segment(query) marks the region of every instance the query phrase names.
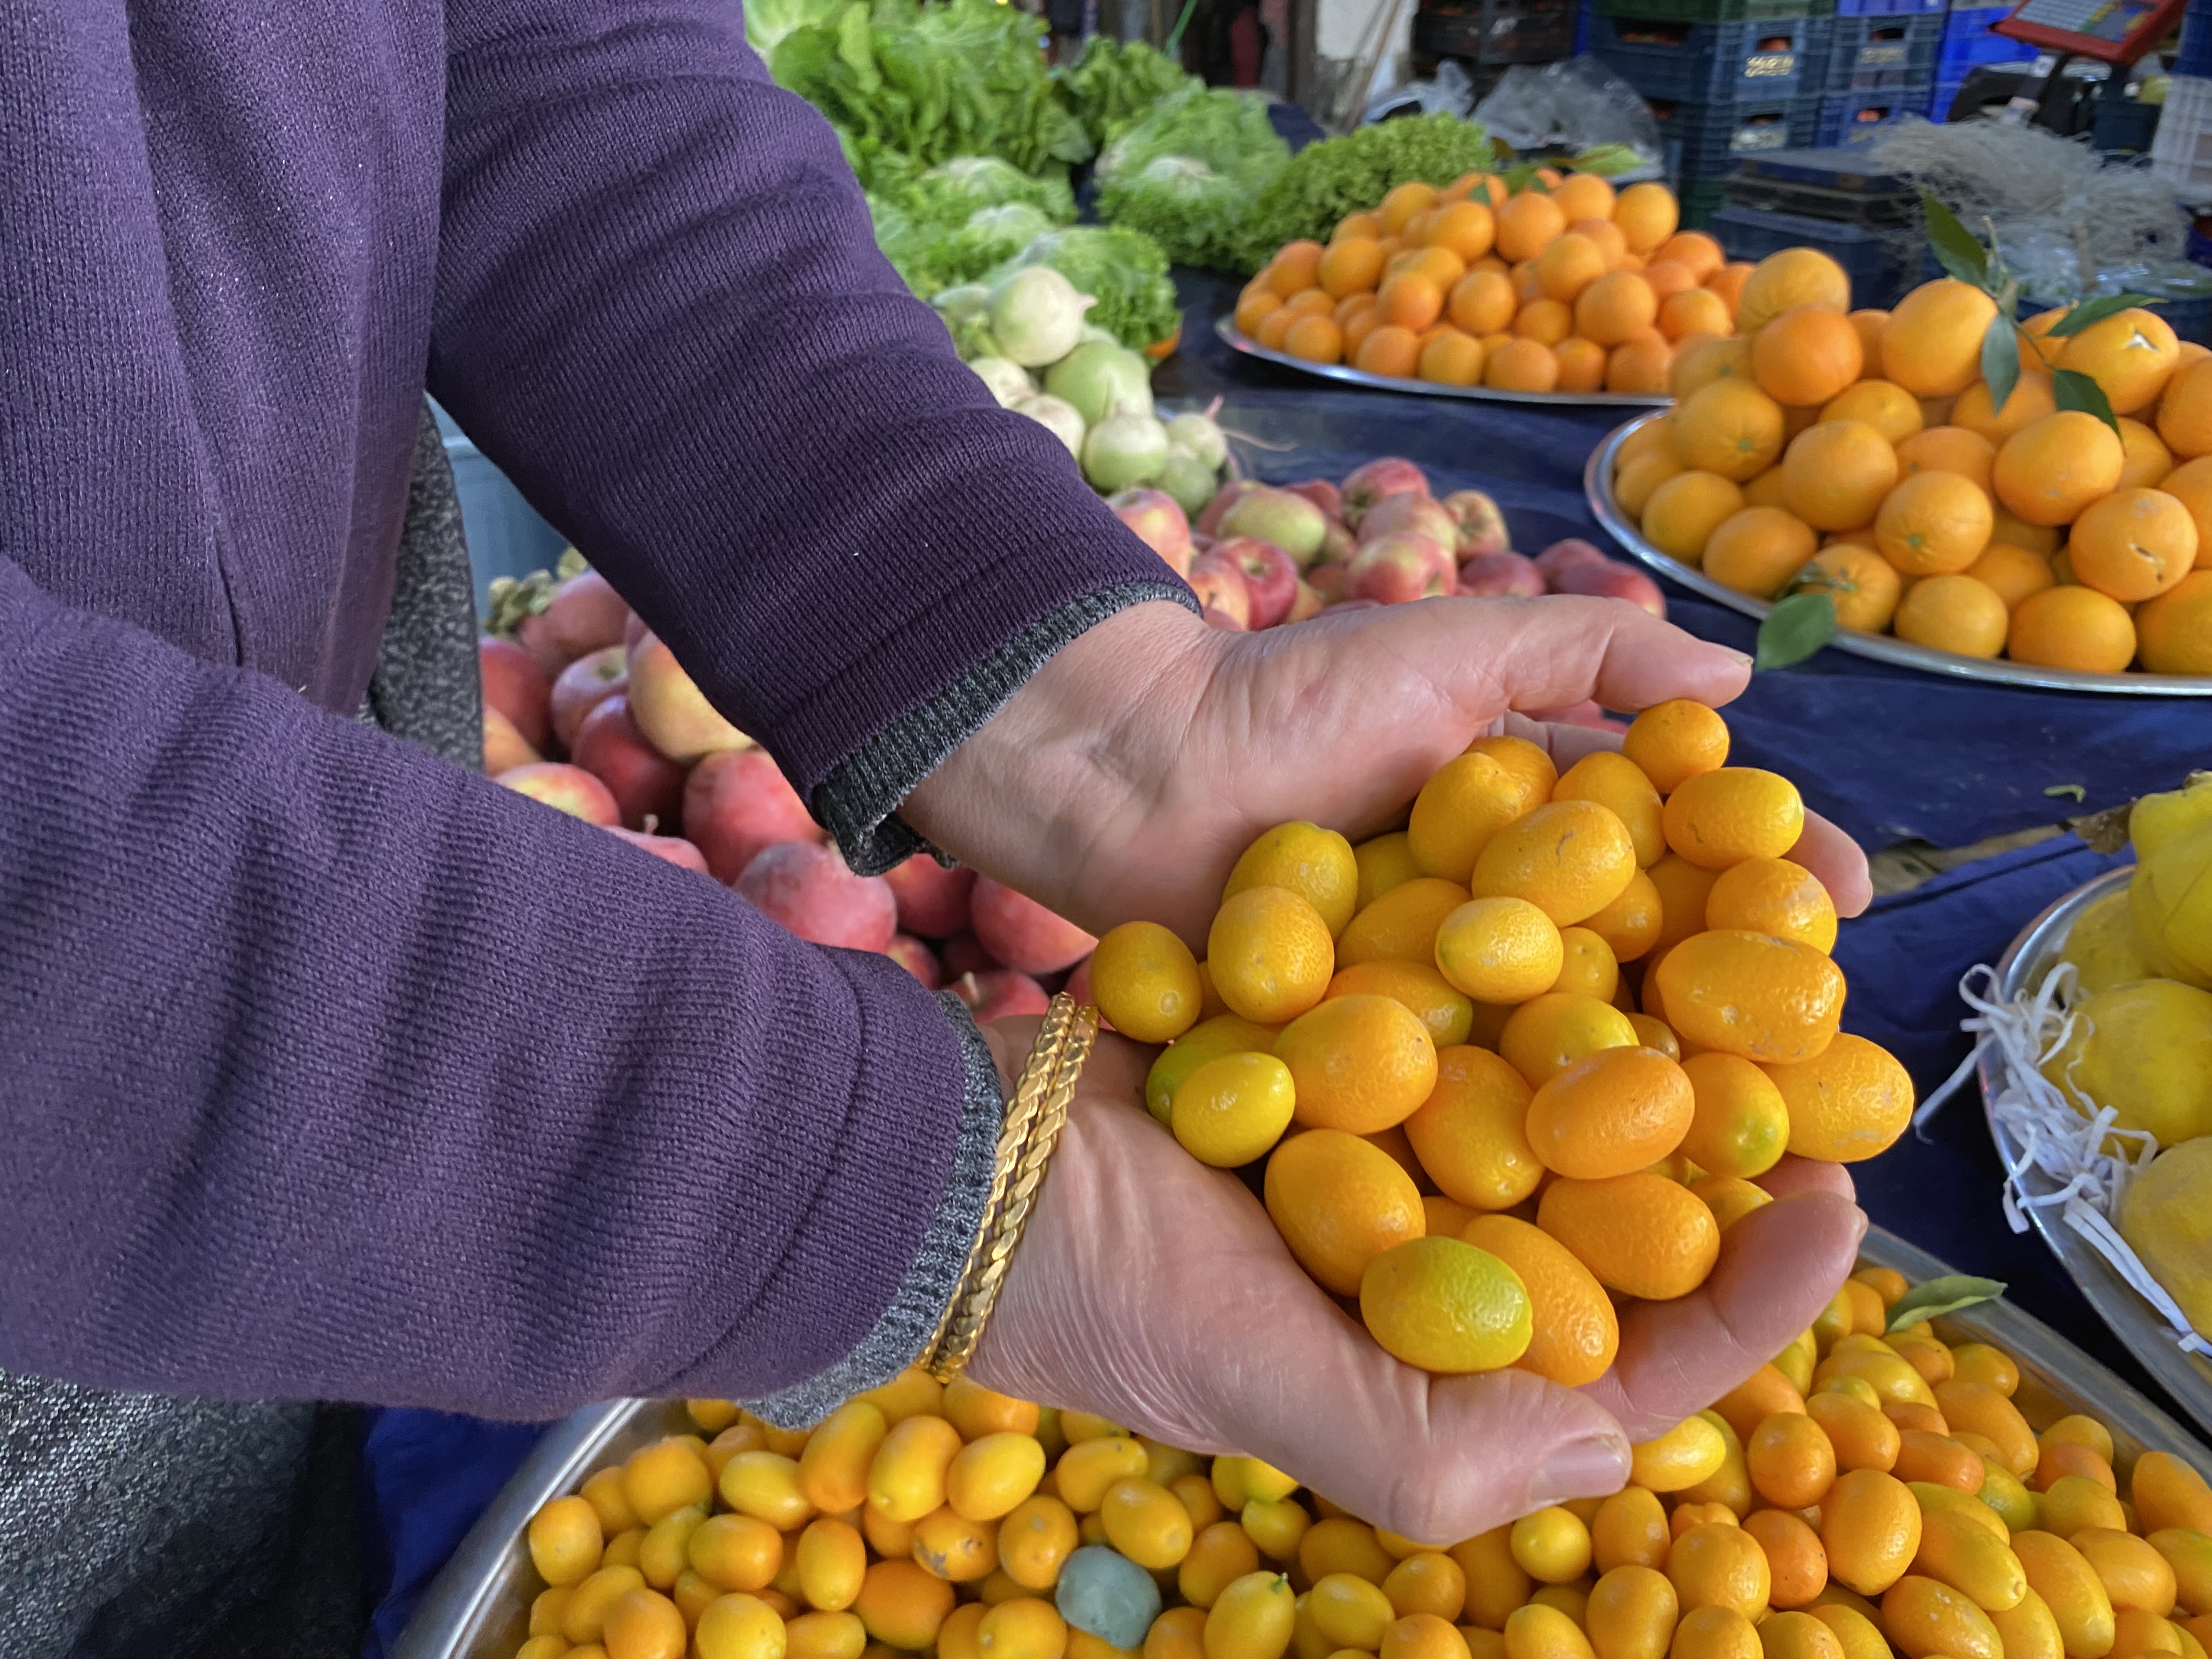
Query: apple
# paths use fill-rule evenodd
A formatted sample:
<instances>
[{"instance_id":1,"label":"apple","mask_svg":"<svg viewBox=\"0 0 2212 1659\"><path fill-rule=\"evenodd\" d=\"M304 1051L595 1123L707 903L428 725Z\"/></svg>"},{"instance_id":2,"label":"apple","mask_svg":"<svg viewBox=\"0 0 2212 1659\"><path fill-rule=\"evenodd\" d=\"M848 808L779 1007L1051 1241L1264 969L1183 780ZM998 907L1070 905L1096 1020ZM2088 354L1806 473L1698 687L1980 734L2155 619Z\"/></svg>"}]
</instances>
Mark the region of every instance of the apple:
<instances>
[{"instance_id":1,"label":"apple","mask_svg":"<svg viewBox=\"0 0 2212 1659\"><path fill-rule=\"evenodd\" d=\"M703 856L693 843L681 837L667 836L616 826L610 829L610 833L650 854L679 867L705 875L709 873Z\"/></svg>"},{"instance_id":2,"label":"apple","mask_svg":"<svg viewBox=\"0 0 2212 1659\"><path fill-rule=\"evenodd\" d=\"M969 1007L974 1018L980 1023L1000 1018L1044 1014L1050 1006L1050 997L1033 977L1013 969L1000 969L961 975L947 987Z\"/></svg>"},{"instance_id":3,"label":"apple","mask_svg":"<svg viewBox=\"0 0 2212 1659\"><path fill-rule=\"evenodd\" d=\"M1194 526L1194 532L1210 537L1218 536L1221 520L1235 503L1245 495L1266 487L1255 480L1234 478L1224 483L1212 501L1200 513Z\"/></svg>"},{"instance_id":4,"label":"apple","mask_svg":"<svg viewBox=\"0 0 2212 1659\"><path fill-rule=\"evenodd\" d=\"M1578 564L1564 570L1558 578L1557 591L1561 593L1624 599L1662 619L1666 613L1664 597L1656 582L1646 573L1620 562L1609 561L1600 564Z\"/></svg>"},{"instance_id":5,"label":"apple","mask_svg":"<svg viewBox=\"0 0 2212 1659\"><path fill-rule=\"evenodd\" d=\"M1318 564L1307 572L1302 581L1320 595L1323 606L1334 606L1348 597L1351 568L1348 562Z\"/></svg>"},{"instance_id":6,"label":"apple","mask_svg":"<svg viewBox=\"0 0 2212 1659\"><path fill-rule=\"evenodd\" d=\"M497 784L577 818L607 829L620 824L620 811L614 797L599 779L578 766L558 763L538 762L507 769L495 776Z\"/></svg>"},{"instance_id":7,"label":"apple","mask_svg":"<svg viewBox=\"0 0 2212 1659\"><path fill-rule=\"evenodd\" d=\"M971 905L975 930L980 941L1001 963L1032 975L1049 974L1069 967L1096 946L1095 938L1021 893L987 878L980 878L972 890Z\"/></svg>"},{"instance_id":8,"label":"apple","mask_svg":"<svg viewBox=\"0 0 2212 1659\"><path fill-rule=\"evenodd\" d=\"M1158 489L1140 488L1124 490L1109 498L1107 504L1119 520L1180 575L1187 574L1193 554L1190 527L1187 514L1173 497Z\"/></svg>"},{"instance_id":9,"label":"apple","mask_svg":"<svg viewBox=\"0 0 2212 1659\"><path fill-rule=\"evenodd\" d=\"M483 769L487 775L495 776L517 767L542 761L542 754L530 744L501 711L487 702L483 709Z\"/></svg>"},{"instance_id":10,"label":"apple","mask_svg":"<svg viewBox=\"0 0 2212 1659\"><path fill-rule=\"evenodd\" d=\"M627 666L623 648L618 645L594 650L568 665L554 681L550 698L553 732L564 748L573 748L578 726L587 714L605 698L627 690Z\"/></svg>"},{"instance_id":11,"label":"apple","mask_svg":"<svg viewBox=\"0 0 2212 1659\"><path fill-rule=\"evenodd\" d=\"M549 707L550 681L532 655L514 640L489 635L478 638L478 659L483 699L489 706L498 710L532 749L542 751L550 743L553 731Z\"/></svg>"},{"instance_id":12,"label":"apple","mask_svg":"<svg viewBox=\"0 0 2212 1659\"><path fill-rule=\"evenodd\" d=\"M1549 587L1557 592L1558 580L1565 570L1582 565L1592 565L1610 562L1609 556L1586 539L1571 538L1553 543L1535 556L1534 563L1544 576Z\"/></svg>"},{"instance_id":13,"label":"apple","mask_svg":"<svg viewBox=\"0 0 2212 1659\"><path fill-rule=\"evenodd\" d=\"M1350 567L1348 590L1352 598L1373 599L1384 604L1403 603L1449 592L1453 569L1448 556L1434 540L1415 533L1401 532L1378 538L1364 546Z\"/></svg>"},{"instance_id":14,"label":"apple","mask_svg":"<svg viewBox=\"0 0 2212 1659\"><path fill-rule=\"evenodd\" d=\"M623 643L629 612L629 607L602 575L588 568L555 585L540 610L517 623L514 637L548 676L556 675L569 663L589 652Z\"/></svg>"},{"instance_id":15,"label":"apple","mask_svg":"<svg viewBox=\"0 0 2212 1659\"><path fill-rule=\"evenodd\" d=\"M1194 556L1212 551L1218 544L1218 538L1212 536L1200 533L1194 530L1192 536Z\"/></svg>"},{"instance_id":16,"label":"apple","mask_svg":"<svg viewBox=\"0 0 2212 1659\"><path fill-rule=\"evenodd\" d=\"M1382 458L1369 461L1347 476L1341 487L1342 520L1355 531L1365 512L1387 495L1409 491L1428 495L1431 492L1426 477L1412 462L1398 458Z\"/></svg>"},{"instance_id":17,"label":"apple","mask_svg":"<svg viewBox=\"0 0 2212 1659\"><path fill-rule=\"evenodd\" d=\"M1311 568L1323 563L1334 562L1348 562L1357 550L1357 539L1352 532L1340 523L1332 522L1326 531L1322 546Z\"/></svg>"},{"instance_id":18,"label":"apple","mask_svg":"<svg viewBox=\"0 0 2212 1659\"><path fill-rule=\"evenodd\" d=\"M1462 562L1481 555L1510 550L1510 540L1503 514L1492 498L1481 491L1461 490L1448 495L1441 504L1459 528L1457 556Z\"/></svg>"},{"instance_id":19,"label":"apple","mask_svg":"<svg viewBox=\"0 0 2212 1659\"><path fill-rule=\"evenodd\" d=\"M654 823L676 826L684 800L687 769L661 755L639 732L624 696L619 693L605 698L591 710L577 730L573 755L574 763L600 780L616 800L625 828L644 830Z\"/></svg>"},{"instance_id":20,"label":"apple","mask_svg":"<svg viewBox=\"0 0 2212 1659\"><path fill-rule=\"evenodd\" d=\"M1218 521L1215 533L1224 540L1255 538L1282 548L1299 570L1313 562L1322 550L1328 524L1318 507L1302 496L1285 490L1262 488L1248 492L1233 503Z\"/></svg>"},{"instance_id":21,"label":"apple","mask_svg":"<svg viewBox=\"0 0 2212 1659\"><path fill-rule=\"evenodd\" d=\"M1341 523L1343 513L1342 495L1337 485L1327 480L1316 477L1287 486L1289 492L1301 495L1312 502L1331 523Z\"/></svg>"},{"instance_id":22,"label":"apple","mask_svg":"<svg viewBox=\"0 0 2212 1659\"><path fill-rule=\"evenodd\" d=\"M883 952L903 967L927 988L936 991L942 984L942 975L937 958L925 941L905 933L896 933Z\"/></svg>"},{"instance_id":23,"label":"apple","mask_svg":"<svg viewBox=\"0 0 2212 1659\"><path fill-rule=\"evenodd\" d=\"M633 612L626 623L623 642L626 652L634 647L650 630L641 617Z\"/></svg>"},{"instance_id":24,"label":"apple","mask_svg":"<svg viewBox=\"0 0 2212 1659\"><path fill-rule=\"evenodd\" d=\"M939 952L945 975L951 979L970 973L980 974L996 969L1001 965L976 937L971 928L954 935L944 942Z\"/></svg>"},{"instance_id":25,"label":"apple","mask_svg":"<svg viewBox=\"0 0 2212 1659\"><path fill-rule=\"evenodd\" d=\"M976 878L973 869L944 866L927 853L915 854L886 872L884 878L892 887L897 903L899 925L902 932L927 938L946 939L969 927L970 917L970 895Z\"/></svg>"},{"instance_id":26,"label":"apple","mask_svg":"<svg viewBox=\"0 0 2212 1659\"><path fill-rule=\"evenodd\" d=\"M750 748L753 742L714 710L665 643L648 631L628 651L628 693L634 718L650 742L672 761L688 764L712 753Z\"/></svg>"},{"instance_id":27,"label":"apple","mask_svg":"<svg viewBox=\"0 0 2212 1659\"><path fill-rule=\"evenodd\" d=\"M789 842L765 848L744 867L734 889L768 916L801 938L817 944L881 953L888 947L896 931L896 905L890 887L879 878L855 875L835 850L813 842Z\"/></svg>"},{"instance_id":28,"label":"apple","mask_svg":"<svg viewBox=\"0 0 2212 1659\"><path fill-rule=\"evenodd\" d=\"M1318 587L1301 578L1297 582L1296 593L1290 609L1283 620L1286 623L1302 622L1318 615L1326 607L1327 602Z\"/></svg>"},{"instance_id":29,"label":"apple","mask_svg":"<svg viewBox=\"0 0 2212 1659\"><path fill-rule=\"evenodd\" d=\"M1226 559L1243 577L1249 594L1248 626L1255 630L1274 626L1287 617L1301 585L1297 568L1286 550L1267 540L1251 537L1240 537L1223 541L1208 558Z\"/></svg>"},{"instance_id":30,"label":"apple","mask_svg":"<svg viewBox=\"0 0 2212 1659\"><path fill-rule=\"evenodd\" d=\"M1480 596L1540 596L1547 591L1544 576L1533 560L1515 552L1496 552L1475 556L1460 567L1458 586L1460 592Z\"/></svg>"},{"instance_id":31,"label":"apple","mask_svg":"<svg viewBox=\"0 0 2212 1659\"><path fill-rule=\"evenodd\" d=\"M1428 495L1408 491L1385 497L1370 507L1361 520L1354 539L1362 545L1387 535L1405 532L1422 535L1449 552L1456 551L1460 528L1449 512Z\"/></svg>"},{"instance_id":32,"label":"apple","mask_svg":"<svg viewBox=\"0 0 2212 1659\"><path fill-rule=\"evenodd\" d=\"M1194 560L1187 578L1211 623L1218 611L1220 620L1215 624L1242 632L1251 626L1251 595L1240 568L1217 549Z\"/></svg>"},{"instance_id":33,"label":"apple","mask_svg":"<svg viewBox=\"0 0 2212 1659\"><path fill-rule=\"evenodd\" d=\"M732 884L763 848L783 842L825 842L827 833L816 823L799 797L766 750L753 748L710 754L690 770L683 792L682 817L685 835L699 846L715 879Z\"/></svg>"}]
</instances>

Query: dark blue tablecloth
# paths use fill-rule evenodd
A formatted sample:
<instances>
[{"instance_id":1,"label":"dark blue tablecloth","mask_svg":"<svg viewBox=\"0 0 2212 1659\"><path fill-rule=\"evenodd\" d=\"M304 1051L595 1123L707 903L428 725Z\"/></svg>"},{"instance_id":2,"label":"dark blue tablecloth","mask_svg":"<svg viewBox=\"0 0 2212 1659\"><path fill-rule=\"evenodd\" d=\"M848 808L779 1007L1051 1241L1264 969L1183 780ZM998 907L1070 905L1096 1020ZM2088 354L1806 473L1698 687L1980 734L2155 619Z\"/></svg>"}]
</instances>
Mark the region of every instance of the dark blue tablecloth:
<instances>
[{"instance_id":1,"label":"dark blue tablecloth","mask_svg":"<svg viewBox=\"0 0 2212 1659\"><path fill-rule=\"evenodd\" d=\"M1737 760L1786 772L1814 805L1872 849L1911 836L1956 847L2174 786L2212 752L2212 703L2090 697L1939 681L1829 650L1799 669L1762 677L1729 712ZM1224 398L1222 415L1250 470L1275 481L1343 474L1374 455L1401 454L1430 470L1440 488L1483 488L1497 496L1523 550L1567 535L1599 536L1582 496L1581 470L1614 416L1329 389L1322 382L1232 354L1211 332L1236 285L1189 276L1184 348L1157 376L1162 398ZM1946 1078L1966 1052L1955 986L1976 963L1993 963L2029 917L2111 864L2069 837L1960 868L1844 926L1836 952L1851 988L1844 1024L1896 1051L1924 1092ZM1873 1219L1957 1267L2008 1280L2014 1300L2158 1397L2034 1237L2011 1235L2000 1213L1997 1166L1971 1089L1927 1128L1855 1173ZM376 1415L368 1442L365 1488L378 1566L380 1608L368 1653L380 1656L455 1543L536 1439L536 1429L392 1410ZM1670 614L1695 634L1748 648L1748 621L1673 587ZM2084 805L2045 793L2053 785L2080 785Z\"/></svg>"}]
</instances>

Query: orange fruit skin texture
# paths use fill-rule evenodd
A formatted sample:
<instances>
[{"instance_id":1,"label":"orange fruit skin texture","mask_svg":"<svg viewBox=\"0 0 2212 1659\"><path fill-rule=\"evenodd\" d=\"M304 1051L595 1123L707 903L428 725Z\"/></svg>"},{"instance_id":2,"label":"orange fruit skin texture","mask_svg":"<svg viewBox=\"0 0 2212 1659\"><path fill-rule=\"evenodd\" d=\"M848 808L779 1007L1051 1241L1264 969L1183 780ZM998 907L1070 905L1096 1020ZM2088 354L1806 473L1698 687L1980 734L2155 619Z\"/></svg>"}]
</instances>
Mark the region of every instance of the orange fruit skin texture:
<instances>
[{"instance_id":1,"label":"orange fruit skin texture","mask_svg":"<svg viewBox=\"0 0 2212 1659\"><path fill-rule=\"evenodd\" d=\"M1553 1180L1539 1200L1538 1225L1565 1245L1605 1287L1632 1297L1663 1301L1686 1294L1705 1281L1718 1255L1719 1230L1710 1211L1686 1189L1661 1176L1638 1171L1601 1181Z\"/></svg>"},{"instance_id":2,"label":"orange fruit skin texture","mask_svg":"<svg viewBox=\"0 0 2212 1659\"><path fill-rule=\"evenodd\" d=\"M1822 1054L1837 1035L1844 998L1843 976L1825 954L1797 942L1740 930L1717 930L1694 934L1671 951L1657 967L1658 984L1669 1024L1683 1037L1701 1046L1766 1064L1812 1060Z\"/></svg>"},{"instance_id":3,"label":"orange fruit skin texture","mask_svg":"<svg viewBox=\"0 0 2212 1659\"><path fill-rule=\"evenodd\" d=\"M1579 1387L1599 1378L1611 1365L1619 1346L1618 1317L1601 1285L1565 1246L1534 1225L1510 1216L1487 1213L1468 1220L1459 1234L1465 1242L1498 1257L1517 1273L1531 1300L1534 1334L1517 1366L1565 1386Z\"/></svg>"},{"instance_id":4,"label":"orange fruit skin texture","mask_svg":"<svg viewBox=\"0 0 2212 1659\"><path fill-rule=\"evenodd\" d=\"M1695 1103L1691 1084L1680 1065L1649 1048L1605 1048L1586 1056L1542 1084L1528 1109L1526 1132L1538 1157L1554 1173L1585 1180L1599 1180L1644 1169L1674 1152L1690 1127Z\"/></svg>"}]
</instances>

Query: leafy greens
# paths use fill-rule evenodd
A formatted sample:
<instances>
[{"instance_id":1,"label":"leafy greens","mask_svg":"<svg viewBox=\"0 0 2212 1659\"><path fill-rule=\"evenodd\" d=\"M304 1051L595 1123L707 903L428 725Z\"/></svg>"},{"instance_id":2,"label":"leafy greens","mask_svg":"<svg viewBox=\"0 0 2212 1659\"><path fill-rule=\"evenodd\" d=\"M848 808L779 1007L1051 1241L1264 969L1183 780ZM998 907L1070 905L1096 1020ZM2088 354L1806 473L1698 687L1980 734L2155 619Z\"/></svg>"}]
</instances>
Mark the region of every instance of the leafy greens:
<instances>
[{"instance_id":1,"label":"leafy greens","mask_svg":"<svg viewBox=\"0 0 2212 1659\"><path fill-rule=\"evenodd\" d=\"M1289 148L1272 127L1263 100L1237 91L1194 85L1160 101L1147 116L1108 145L1096 166L1097 212L1104 221L1145 231L1160 242L1174 262L1226 268L1236 264L1253 200L1291 161Z\"/></svg>"},{"instance_id":2,"label":"leafy greens","mask_svg":"<svg viewBox=\"0 0 2212 1659\"><path fill-rule=\"evenodd\" d=\"M1152 238L1127 228L1077 226L1048 232L1035 238L1014 258L991 274L994 279L1024 265L1043 264L1059 270L1079 291L1097 299L1085 321L1110 332L1124 345L1139 351L1172 337L1180 327L1180 313L1165 253Z\"/></svg>"},{"instance_id":3,"label":"leafy greens","mask_svg":"<svg viewBox=\"0 0 2212 1659\"><path fill-rule=\"evenodd\" d=\"M1105 145L1142 118L1161 99L1200 82L1170 58L1144 42L1123 44L1103 33L1092 38L1076 63L1059 74L1059 84L1095 145Z\"/></svg>"},{"instance_id":4,"label":"leafy greens","mask_svg":"<svg viewBox=\"0 0 2212 1659\"><path fill-rule=\"evenodd\" d=\"M1258 196L1245 222L1237 264L1243 270L1257 271L1285 242L1302 239L1326 240L1338 221L1348 214L1371 209L1392 187L1416 180L1442 186L1471 171L1489 170L1497 159L1486 130L1481 125L1440 112L1389 120L1312 144L1298 153Z\"/></svg>"}]
</instances>

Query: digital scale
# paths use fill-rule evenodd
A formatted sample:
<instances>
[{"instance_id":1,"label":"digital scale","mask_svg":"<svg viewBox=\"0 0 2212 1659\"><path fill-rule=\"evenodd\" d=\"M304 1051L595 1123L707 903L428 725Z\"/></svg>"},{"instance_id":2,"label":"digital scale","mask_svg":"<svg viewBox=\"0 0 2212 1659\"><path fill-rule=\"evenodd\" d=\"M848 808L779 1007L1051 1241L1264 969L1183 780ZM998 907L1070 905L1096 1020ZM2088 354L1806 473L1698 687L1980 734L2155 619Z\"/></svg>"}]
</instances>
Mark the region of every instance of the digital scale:
<instances>
[{"instance_id":1,"label":"digital scale","mask_svg":"<svg viewBox=\"0 0 2212 1659\"><path fill-rule=\"evenodd\" d=\"M2117 71L2135 64L2178 28L2189 0L2026 0L1992 27L1995 33L2030 44L2056 56L2046 73L2023 83L2000 118L2010 125L2026 125L2063 101L2063 72L2070 58L2088 58L2115 66L2101 95L2112 100L2124 97L2125 76Z\"/></svg>"}]
</instances>

